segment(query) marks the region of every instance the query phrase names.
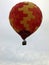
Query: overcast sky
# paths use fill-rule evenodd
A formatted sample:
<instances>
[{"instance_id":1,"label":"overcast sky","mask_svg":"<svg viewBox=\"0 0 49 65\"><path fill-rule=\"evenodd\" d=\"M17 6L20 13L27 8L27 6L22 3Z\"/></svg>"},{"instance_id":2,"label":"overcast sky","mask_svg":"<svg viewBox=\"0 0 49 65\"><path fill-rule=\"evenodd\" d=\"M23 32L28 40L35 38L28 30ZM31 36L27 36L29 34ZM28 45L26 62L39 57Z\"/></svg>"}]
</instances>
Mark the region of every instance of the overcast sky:
<instances>
[{"instance_id":1,"label":"overcast sky","mask_svg":"<svg viewBox=\"0 0 49 65\"><path fill-rule=\"evenodd\" d=\"M0 0L0 65L49 65L49 0ZM9 13L12 7L16 4L22 1L30 1L34 3L39 6L42 12L43 16L42 24L41 25L37 31L29 37L26 39L27 43L27 45L26 46L22 46L22 41L23 41L19 35L15 32L11 26L10 27L8 16L9 18Z\"/></svg>"}]
</instances>

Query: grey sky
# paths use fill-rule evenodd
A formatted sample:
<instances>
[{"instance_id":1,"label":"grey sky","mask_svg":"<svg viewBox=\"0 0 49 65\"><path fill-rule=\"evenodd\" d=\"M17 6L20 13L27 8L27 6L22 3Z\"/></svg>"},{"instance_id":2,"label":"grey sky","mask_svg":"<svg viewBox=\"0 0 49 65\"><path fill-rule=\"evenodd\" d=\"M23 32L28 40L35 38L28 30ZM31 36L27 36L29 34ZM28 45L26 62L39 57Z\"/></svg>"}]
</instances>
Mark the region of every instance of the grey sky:
<instances>
[{"instance_id":1,"label":"grey sky","mask_svg":"<svg viewBox=\"0 0 49 65\"><path fill-rule=\"evenodd\" d=\"M49 65L49 1L47 0L8 0L4 1L6 0L1 0L0 3L0 65ZM8 17L9 15L9 13L11 9L16 3L21 2L22 1L30 1L34 3L39 6L42 12L43 16L42 24L41 25L37 31L29 37L26 39L27 43L27 45L26 46L22 46L22 41L23 41L19 35L14 31L10 25Z\"/></svg>"}]
</instances>

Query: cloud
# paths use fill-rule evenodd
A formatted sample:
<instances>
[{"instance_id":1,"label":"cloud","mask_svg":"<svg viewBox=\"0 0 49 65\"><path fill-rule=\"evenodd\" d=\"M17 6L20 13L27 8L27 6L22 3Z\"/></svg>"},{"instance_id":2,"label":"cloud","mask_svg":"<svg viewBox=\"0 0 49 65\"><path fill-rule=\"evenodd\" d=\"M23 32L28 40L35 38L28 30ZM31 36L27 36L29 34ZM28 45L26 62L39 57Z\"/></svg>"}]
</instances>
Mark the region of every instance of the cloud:
<instances>
[{"instance_id":1,"label":"cloud","mask_svg":"<svg viewBox=\"0 0 49 65\"><path fill-rule=\"evenodd\" d=\"M0 47L0 53L1 51L0 58L0 65L33 65L31 64L35 65L39 65L37 64L42 65L49 65L49 53L41 52L41 53L37 51L32 51L34 52L30 51L24 51L21 49L22 50L18 49L20 50L16 52L17 51L11 51L13 50L6 47Z\"/></svg>"}]
</instances>

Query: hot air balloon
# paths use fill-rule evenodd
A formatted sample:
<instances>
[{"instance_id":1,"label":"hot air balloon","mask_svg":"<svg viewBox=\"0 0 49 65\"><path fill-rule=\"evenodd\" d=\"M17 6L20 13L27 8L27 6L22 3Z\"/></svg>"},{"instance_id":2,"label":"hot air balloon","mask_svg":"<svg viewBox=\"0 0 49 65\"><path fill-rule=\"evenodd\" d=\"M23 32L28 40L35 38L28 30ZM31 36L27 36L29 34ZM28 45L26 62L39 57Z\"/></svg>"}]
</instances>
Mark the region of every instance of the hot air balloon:
<instances>
[{"instance_id":1,"label":"hot air balloon","mask_svg":"<svg viewBox=\"0 0 49 65\"><path fill-rule=\"evenodd\" d=\"M26 43L25 39L35 32L39 27L41 25L42 19L42 13L39 7L35 4L31 2L21 2L12 7L11 12L10 10L9 18L10 24L16 32L17 33L19 34L24 41L21 43L24 45L26 45Z\"/></svg>"}]
</instances>

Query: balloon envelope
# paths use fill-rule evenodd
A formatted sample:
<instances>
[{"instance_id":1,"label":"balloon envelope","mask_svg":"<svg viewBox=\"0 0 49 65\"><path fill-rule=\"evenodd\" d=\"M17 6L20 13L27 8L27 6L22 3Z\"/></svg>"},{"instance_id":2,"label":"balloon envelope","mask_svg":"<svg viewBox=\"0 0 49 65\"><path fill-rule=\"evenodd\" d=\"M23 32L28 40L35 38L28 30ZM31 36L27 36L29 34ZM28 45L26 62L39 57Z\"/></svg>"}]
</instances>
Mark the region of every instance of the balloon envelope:
<instances>
[{"instance_id":1,"label":"balloon envelope","mask_svg":"<svg viewBox=\"0 0 49 65\"><path fill-rule=\"evenodd\" d=\"M10 23L13 28L22 38L23 39L27 38L27 37L36 31L39 27L42 21L42 13L39 7L38 6L31 2L21 2L19 3L14 6L13 7L10 12L9 17Z\"/></svg>"}]
</instances>

